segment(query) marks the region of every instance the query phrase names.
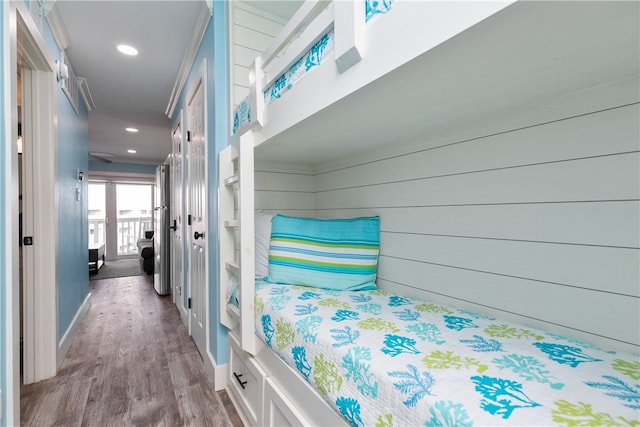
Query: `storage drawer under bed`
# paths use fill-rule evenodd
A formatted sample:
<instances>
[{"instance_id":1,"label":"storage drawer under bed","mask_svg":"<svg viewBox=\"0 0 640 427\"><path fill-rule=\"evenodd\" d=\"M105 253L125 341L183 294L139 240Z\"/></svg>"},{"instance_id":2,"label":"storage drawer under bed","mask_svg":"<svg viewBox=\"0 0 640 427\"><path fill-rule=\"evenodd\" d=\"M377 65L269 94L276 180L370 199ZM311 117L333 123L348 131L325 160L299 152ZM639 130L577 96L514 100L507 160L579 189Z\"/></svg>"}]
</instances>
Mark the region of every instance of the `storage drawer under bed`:
<instances>
[{"instance_id":1,"label":"storage drawer under bed","mask_svg":"<svg viewBox=\"0 0 640 427\"><path fill-rule=\"evenodd\" d=\"M247 417L246 422L251 425L262 425L262 407L264 391L265 373L248 354L243 351L232 335L230 335L230 353L229 388L238 404L242 406L243 413Z\"/></svg>"}]
</instances>

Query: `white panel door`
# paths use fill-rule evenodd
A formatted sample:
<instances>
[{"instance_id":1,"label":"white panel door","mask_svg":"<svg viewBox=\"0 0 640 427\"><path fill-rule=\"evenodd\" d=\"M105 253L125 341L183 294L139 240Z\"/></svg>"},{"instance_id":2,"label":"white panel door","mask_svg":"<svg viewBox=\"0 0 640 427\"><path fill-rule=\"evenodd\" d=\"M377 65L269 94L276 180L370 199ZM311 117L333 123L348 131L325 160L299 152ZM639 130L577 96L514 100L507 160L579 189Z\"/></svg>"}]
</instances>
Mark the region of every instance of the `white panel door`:
<instances>
[{"instance_id":1,"label":"white panel door","mask_svg":"<svg viewBox=\"0 0 640 427\"><path fill-rule=\"evenodd\" d=\"M190 92L187 108L188 122L187 140L189 145L188 168L188 206L187 210L189 227L188 247L189 259L189 275L188 288L191 304L190 319L192 336L203 357L206 353L206 257L205 223L206 215L206 208L205 185L206 181L205 166L205 144L204 119L205 115L204 96L204 82L202 75L195 83L194 90Z\"/></svg>"},{"instance_id":2,"label":"white panel door","mask_svg":"<svg viewBox=\"0 0 640 427\"><path fill-rule=\"evenodd\" d=\"M171 198L170 227L173 232L171 239L171 257L172 263L171 267L173 288L172 293L174 302L180 311L183 321L187 319L187 309L184 303L183 286L183 257L184 253L183 240L183 207L182 186L183 182L182 177L182 112L180 112L180 116L178 124L172 134L171 179Z\"/></svg>"}]
</instances>

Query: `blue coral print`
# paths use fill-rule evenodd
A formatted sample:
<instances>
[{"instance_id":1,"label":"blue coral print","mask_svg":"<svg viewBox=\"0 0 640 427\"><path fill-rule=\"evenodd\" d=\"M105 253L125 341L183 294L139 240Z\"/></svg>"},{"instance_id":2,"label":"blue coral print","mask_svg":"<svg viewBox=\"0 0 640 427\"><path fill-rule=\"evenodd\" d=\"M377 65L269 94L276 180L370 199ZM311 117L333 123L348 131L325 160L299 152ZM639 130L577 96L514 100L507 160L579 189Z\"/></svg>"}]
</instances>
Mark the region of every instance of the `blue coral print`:
<instances>
[{"instance_id":1,"label":"blue coral print","mask_svg":"<svg viewBox=\"0 0 640 427\"><path fill-rule=\"evenodd\" d=\"M247 96L240 103L236 108L234 112L234 116L233 133L235 134L239 128L251 122L251 114L249 101Z\"/></svg>"},{"instance_id":2,"label":"blue coral print","mask_svg":"<svg viewBox=\"0 0 640 427\"><path fill-rule=\"evenodd\" d=\"M397 307L399 306L412 304L412 301L406 298L398 296L391 296L389 300L389 306L392 307Z\"/></svg>"},{"instance_id":3,"label":"blue coral print","mask_svg":"<svg viewBox=\"0 0 640 427\"><path fill-rule=\"evenodd\" d=\"M604 390L606 395L628 402L623 405L633 409L640 410L640 384L631 385L616 377L607 375L603 375L603 378L609 382L584 382L589 386L595 388Z\"/></svg>"},{"instance_id":4,"label":"blue coral print","mask_svg":"<svg viewBox=\"0 0 640 427\"><path fill-rule=\"evenodd\" d=\"M438 401L432 405L429 409L430 418L425 422L425 427L472 427L473 424L466 411L463 404L450 401Z\"/></svg>"},{"instance_id":5,"label":"blue coral print","mask_svg":"<svg viewBox=\"0 0 640 427\"><path fill-rule=\"evenodd\" d=\"M532 344L547 354L550 359L561 364L568 365L574 368L578 366L580 363L589 362L598 362L602 359L597 359L583 353L580 348L566 345L542 342L543 343L537 342Z\"/></svg>"},{"instance_id":6,"label":"blue coral print","mask_svg":"<svg viewBox=\"0 0 640 427\"><path fill-rule=\"evenodd\" d=\"M409 364L407 365L408 371L392 371L387 373L391 377L400 379L399 382L394 383L394 387L400 392L409 396L408 399L403 402L407 407L415 407L418 401L431 394L431 388L434 382L434 379L428 371L423 371L421 374L414 365Z\"/></svg>"},{"instance_id":7,"label":"blue coral print","mask_svg":"<svg viewBox=\"0 0 640 427\"><path fill-rule=\"evenodd\" d=\"M548 383L552 389L560 389L564 387L563 383L557 381L557 378L553 377L546 368L545 364L530 356L526 356L515 354L511 354L498 358L494 358L493 361L495 365L498 369L509 369L523 378L527 380L533 380L542 383Z\"/></svg>"},{"instance_id":8,"label":"blue coral print","mask_svg":"<svg viewBox=\"0 0 640 427\"><path fill-rule=\"evenodd\" d=\"M261 319L263 328L263 332L265 336L265 342L270 348L272 345L272 339L275 332L275 330L273 326L271 320L271 316L268 314L264 314Z\"/></svg>"},{"instance_id":9,"label":"blue coral print","mask_svg":"<svg viewBox=\"0 0 640 427\"><path fill-rule=\"evenodd\" d=\"M409 325L405 328L407 332L413 332L419 338L423 341L427 341L432 342L438 345L444 344L446 341L442 338L442 334L438 327L434 324L422 322Z\"/></svg>"},{"instance_id":10,"label":"blue coral print","mask_svg":"<svg viewBox=\"0 0 640 427\"><path fill-rule=\"evenodd\" d=\"M352 398L343 397L339 397L336 401L336 405L340 413L353 427L365 426L360 414L361 410L360 403L356 400Z\"/></svg>"},{"instance_id":11,"label":"blue coral print","mask_svg":"<svg viewBox=\"0 0 640 427\"><path fill-rule=\"evenodd\" d=\"M345 378L353 382L357 385L357 389L365 396L377 397L378 384L370 370L371 364L367 362L371 360L371 353L369 348L365 347L354 347L344 356L342 366L347 371Z\"/></svg>"},{"instance_id":12,"label":"blue coral print","mask_svg":"<svg viewBox=\"0 0 640 427\"><path fill-rule=\"evenodd\" d=\"M318 329L322 321L322 317L316 315L307 317L296 322L296 326L298 334L302 335L304 342L309 343L315 343L318 333Z\"/></svg>"},{"instance_id":13,"label":"blue coral print","mask_svg":"<svg viewBox=\"0 0 640 427\"><path fill-rule=\"evenodd\" d=\"M454 316L444 315L445 322L447 328L454 330L459 331L466 328L478 328L478 326L474 324L472 320L470 319Z\"/></svg>"},{"instance_id":14,"label":"blue coral print","mask_svg":"<svg viewBox=\"0 0 640 427\"><path fill-rule=\"evenodd\" d=\"M355 340L360 336L360 331L347 326L343 329L331 329L332 337L336 342L331 345L334 347L342 347L347 345L351 345L355 344Z\"/></svg>"},{"instance_id":15,"label":"blue coral print","mask_svg":"<svg viewBox=\"0 0 640 427\"><path fill-rule=\"evenodd\" d=\"M366 0L365 5L365 17L366 23L375 16L384 14L388 13L391 9L394 0Z\"/></svg>"},{"instance_id":16,"label":"blue coral print","mask_svg":"<svg viewBox=\"0 0 640 427\"><path fill-rule=\"evenodd\" d=\"M293 346L292 349L292 354L296 367L303 376L308 382L309 378L309 375L312 369L312 368L307 359L306 350L304 347L298 346Z\"/></svg>"},{"instance_id":17,"label":"blue coral print","mask_svg":"<svg viewBox=\"0 0 640 427\"><path fill-rule=\"evenodd\" d=\"M332 318L333 321L339 322L347 320L359 320L359 313L351 310L341 309L336 312L336 313Z\"/></svg>"},{"instance_id":18,"label":"blue coral print","mask_svg":"<svg viewBox=\"0 0 640 427\"><path fill-rule=\"evenodd\" d=\"M319 41L284 73L269 87L264 92L264 100L265 104L269 104L282 97L287 92L293 88L298 82L312 70L319 66L330 54L334 49L334 41L335 39L333 30L321 37Z\"/></svg>"},{"instance_id":19,"label":"blue coral print","mask_svg":"<svg viewBox=\"0 0 640 427\"><path fill-rule=\"evenodd\" d=\"M495 378L487 376L475 376L470 378L476 385L475 389L484 397L481 402L481 408L493 415L500 415L507 420L515 409L524 408L531 408L541 406L529 398L522 390L522 385L518 382L500 378Z\"/></svg>"},{"instance_id":20,"label":"blue coral print","mask_svg":"<svg viewBox=\"0 0 640 427\"><path fill-rule=\"evenodd\" d=\"M407 337L396 335L390 334L386 334L384 342L385 347L381 349L382 352L389 355L393 357L397 356L402 353L418 354L421 352L415 348L416 340Z\"/></svg>"},{"instance_id":21,"label":"blue coral print","mask_svg":"<svg viewBox=\"0 0 640 427\"><path fill-rule=\"evenodd\" d=\"M493 352L502 351L502 345L499 341L492 339L486 339L479 335L473 335L473 339L460 340L460 342L467 345L475 351L478 352Z\"/></svg>"}]
</instances>

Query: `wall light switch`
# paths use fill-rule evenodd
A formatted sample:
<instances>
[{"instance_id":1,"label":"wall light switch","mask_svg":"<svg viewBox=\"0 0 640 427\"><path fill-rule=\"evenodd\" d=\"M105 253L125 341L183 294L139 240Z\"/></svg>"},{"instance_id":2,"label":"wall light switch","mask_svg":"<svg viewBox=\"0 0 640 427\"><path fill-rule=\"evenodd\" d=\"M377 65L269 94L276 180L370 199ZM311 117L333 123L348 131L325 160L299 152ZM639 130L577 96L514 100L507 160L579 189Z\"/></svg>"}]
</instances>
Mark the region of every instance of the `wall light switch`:
<instances>
[{"instance_id":1,"label":"wall light switch","mask_svg":"<svg viewBox=\"0 0 640 427\"><path fill-rule=\"evenodd\" d=\"M80 192L81 192L80 188L76 188L76 201L80 201Z\"/></svg>"}]
</instances>

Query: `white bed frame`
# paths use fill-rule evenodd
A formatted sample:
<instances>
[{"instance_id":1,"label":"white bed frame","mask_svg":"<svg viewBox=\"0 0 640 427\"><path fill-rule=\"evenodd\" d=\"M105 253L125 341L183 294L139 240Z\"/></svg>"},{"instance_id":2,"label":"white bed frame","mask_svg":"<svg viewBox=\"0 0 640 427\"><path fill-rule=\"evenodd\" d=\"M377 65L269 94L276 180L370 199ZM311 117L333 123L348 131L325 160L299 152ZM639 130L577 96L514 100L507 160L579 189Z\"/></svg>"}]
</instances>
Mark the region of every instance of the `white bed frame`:
<instances>
[{"instance_id":1,"label":"white bed frame","mask_svg":"<svg viewBox=\"0 0 640 427\"><path fill-rule=\"evenodd\" d=\"M256 337L254 327L254 279L255 275L254 252L254 148L268 141L282 131L356 90L508 5L511 1L494 2L470 9L467 3L452 2L446 8L439 3L424 3L418 12L413 8L399 9L392 19L382 18L377 32L365 32L365 1L331 2L320 0L309 0L304 3L267 50L256 58L250 69L250 90L249 101L252 121L238 129L230 144L219 154L219 172L220 194L219 202L220 270L219 274L221 323L230 330L230 344L228 390L246 425L321 425L332 426L347 425L346 421L293 369L288 366ZM292 106L290 102L277 101L270 105L267 113L263 93L268 87L333 27L335 31L334 67L324 67L323 84L333 89L313 101ZM425 16L447 24L427 29L427 34L410 34L424 43L410 43L403 49L395 49L396 58L366 50L365 33L377 44L400 29L421 28ZM227 293L233 275L240 280L240 309L228 303ZM351 69L365 57L368 53L367 65L350 74ZM279 54L287 46L286 55Z\"/></svg>"},{"instance_id":2,"label":"white bed frame","mask_svg":"<svg viewBox=\"0 0 640 427\"><path fill-rule=\"evenodd\" d=\"M255 275L254 252L254 188L253 140L251 132L247 132L220 153L219 162L220 201L219 206L220 218L219 227L221 264L219 281L220 285L221 323L229 329L230 342L228 391L245 425L280 426L318 425L333 426L347 425L344 419L333 410L327 403L297 372L291 368L256 337L254 326L254 279ZM232 276L239 278L241 285L240 309L229 303L226 295Z\"/></svg>"},{"instance_id":3,"label":"white bed frame","mask_svg":"<svg viewBox=\"0 0 640 427\"><path fill-rule=\"evenodd\" d=\"M346 421L293 369L288 366L256 337L254 327L254 280L255 274L254 219L255 211L254 188L254 149L274 142L280 134L395 69L429 51L510 5L513 1L483 2L398 2L397 10L365 29L363 0L334 2L307 0L266 51L256 59L249 70L251 121L239 128L229 144L219 155L220 322L229 329L230 343L228 390L246 425L346 425ZM263 92L332 27L335 31L334 65L324 64L313 71L314 76L304 80L283 99L275 101L266 108ZM233 275L240 281L240 308L235 307L228 302L227 294ZM385 46L393 43L394 49L371 49L371 46ZM398 39L415 41L396 45Z\"/></svg>"}]
</instances>

